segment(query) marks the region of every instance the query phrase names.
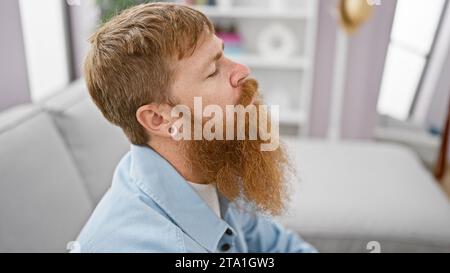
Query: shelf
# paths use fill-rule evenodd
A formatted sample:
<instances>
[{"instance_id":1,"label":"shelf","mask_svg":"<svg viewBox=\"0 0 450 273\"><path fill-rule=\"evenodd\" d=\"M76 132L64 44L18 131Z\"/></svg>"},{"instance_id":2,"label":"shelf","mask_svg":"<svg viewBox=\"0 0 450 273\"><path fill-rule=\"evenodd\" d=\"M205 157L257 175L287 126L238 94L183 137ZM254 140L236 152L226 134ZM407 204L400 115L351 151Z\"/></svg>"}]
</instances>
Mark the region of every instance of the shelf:
<instances>
[{"instance_id":1,"label":"shelf","mask_svg":"<svg viewBox=\"0 0 450 273\"><path fill-rule=\"evenodd\" d=\"M200 11L209 17L218 18L253 18L267 19L271 18L288 19L307 19L313 17L313 14L306 9L299 9L291 10L277 11L271 10L267 8L243 7L239 7L221 8L215 6L201 5L197 5L192 7Z\"/></svg>"},{"instance_id":2,"label":"shelf","mask_svg":"<svg viewBox=\"0 0 450 273\"><path fill-rule=\"evenodd\" d=\"M307 59L303 57L292 57L280 59L275 59L269 58L262 56L245 54L239 55L233 55L231 54L226 56L235 61L246 65L252 68L278 69L295 69L304 70L310 67L309 63Z\"/></svg>"}]
</instances>

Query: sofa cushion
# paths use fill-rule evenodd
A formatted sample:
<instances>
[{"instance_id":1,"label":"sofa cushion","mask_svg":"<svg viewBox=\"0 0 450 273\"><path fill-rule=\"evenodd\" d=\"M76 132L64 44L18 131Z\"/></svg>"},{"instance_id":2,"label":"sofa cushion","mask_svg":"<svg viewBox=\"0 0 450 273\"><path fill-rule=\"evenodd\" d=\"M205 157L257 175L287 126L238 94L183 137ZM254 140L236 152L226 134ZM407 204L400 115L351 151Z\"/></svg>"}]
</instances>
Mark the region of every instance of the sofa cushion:
<instances>
[{"instance_id":1,"label":"sofa cushion","mask_svg":"<svg viewBox=\"0 0 450 273\"><path fill-rule=\"evenodd\" d=\"M68 146L80 171L82 177L85 182L90 195L95 205L99 201L111 184L113 174L116 166L122 157L129 149L129 142L120 128L109 123L91 100L89 96L83 80L79 80L61 93L42 104L43 108L50 112L56 124Z\"/></svg>"},{"instance_id":2,"label":"sofa cushion","mask_svg":"<svg viewBox=\"0 0 450 273\"><path fill-rule=\"evenodd\" d=\"M291 207L281 221L296 230L322 252L368 252L367 244L372 241L380 242L381 252L450 252L450 202L438 184L420 163L416 155L402 146L369 142L335 142L304 140L302 141L288 141L289 150L295 158L300 182L294 183Z\"/></svg>"},{"instance_id":3,"label":"sofa cushion","mask_svg":"<svg viewBox=\"0 0 450 273\"><path fill-rule=\"evenodd\" d=\"M53 124L49 115L33 105L15 107L0 115L0 252L66 252L66 244L75 238L92 211L93 205L70 155L61 137Z\"/></svg>"}]
</instances>

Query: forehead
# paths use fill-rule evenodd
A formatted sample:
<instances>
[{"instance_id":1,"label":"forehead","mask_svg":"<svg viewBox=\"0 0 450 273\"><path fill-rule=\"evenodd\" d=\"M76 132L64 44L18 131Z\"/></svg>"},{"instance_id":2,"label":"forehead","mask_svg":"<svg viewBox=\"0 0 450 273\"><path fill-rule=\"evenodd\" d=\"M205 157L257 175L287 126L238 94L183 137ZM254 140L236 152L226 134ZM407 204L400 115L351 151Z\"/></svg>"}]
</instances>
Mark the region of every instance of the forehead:
<instances>
[{"instance_id":1,"label":"forehead","mask_svg":"<svg viewBox=\"0 0 450 273\"><path fill-rule=\"evenodd\" d=\"M199 43L196 49L196 53L208 53L209 50L209 55L211 55L217 53L217 51L221 49L222 45L222 40L219 38L214 34L209 34L211 35L204 36L203 39L200 39Z\"/></svg>"}]
</instances>

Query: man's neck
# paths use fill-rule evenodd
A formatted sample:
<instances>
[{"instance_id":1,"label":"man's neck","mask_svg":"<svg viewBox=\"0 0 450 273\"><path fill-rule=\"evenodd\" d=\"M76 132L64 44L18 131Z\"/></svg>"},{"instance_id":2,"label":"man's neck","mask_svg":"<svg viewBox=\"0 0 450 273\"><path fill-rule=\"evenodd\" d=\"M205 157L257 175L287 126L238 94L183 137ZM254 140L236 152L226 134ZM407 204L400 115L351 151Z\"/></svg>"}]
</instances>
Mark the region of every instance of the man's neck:
<instances>
[{"instance_id":1,"label":"man's neck","mask_svg":"<svg viewBox=\"0 0 450 273\"><path fill-rule=\"evenodd\" d=\"M152 138L152 140L148 142L148 146L157 152L161 156L169 162L185 179L193 183L203 184L208 182L203 180L194 174L192 170L188 165L186 160L181 152L182 148L179 141L176 141L172 139L160 138Z\"/></svg>"}]
</instances>

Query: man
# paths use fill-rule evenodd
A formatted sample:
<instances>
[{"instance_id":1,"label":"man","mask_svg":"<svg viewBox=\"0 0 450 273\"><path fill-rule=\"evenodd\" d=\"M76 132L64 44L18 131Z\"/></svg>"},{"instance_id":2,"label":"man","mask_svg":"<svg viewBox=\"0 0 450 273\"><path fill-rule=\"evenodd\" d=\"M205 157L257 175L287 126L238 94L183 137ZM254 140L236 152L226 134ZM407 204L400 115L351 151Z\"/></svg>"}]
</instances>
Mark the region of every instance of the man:
<instances>
[{"instance_id":1,"label":"man","mask_svg":"<svg viewBox=\"0 0 450 273\"><path fill-rule=\"evenodd\" d=\"M77 239L81 252L315 252L313 248L294 233L283 228L272 220L268 215L278 215L283 211L287 187L286 182L290 167L281 147L262 151L261 146L273 140L263 137L263 131L258 130L256 138L250 139L252 129L261 127L251 123L249 116L239 126L239 120L230 120L216 116L216 121L228 120L224 128L214 127L213 140L202 134L200 139L188 138L197 134L190 129L201 126L200 133L207 133L206 126L213 118L196 115L196 99L200 98L203 106L217 106L216 110L225 110L229 105L260 106L257 81L248 78L250 71L246 66L232 61L223 55L223 43L214 33L214 27L204 14L185 6L165 3L151 3L133 7L123 12L101 27L90 39L91 47L85 59L85 77L90 95L107 120L122 128L132 144L130 150L122 159L116 168L111 187L98 205ZM194 116L175 116L174 109L180 105L193 110ZM230 128L239 131L227 138ZM268 122L262 114L255 120ZM236 137L240 131L247 139ZM269 132L277 127L269 123Z\"/></svg>"}]
</instances>

